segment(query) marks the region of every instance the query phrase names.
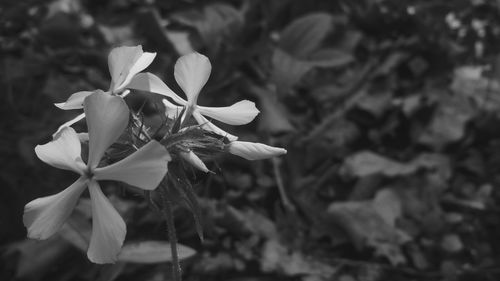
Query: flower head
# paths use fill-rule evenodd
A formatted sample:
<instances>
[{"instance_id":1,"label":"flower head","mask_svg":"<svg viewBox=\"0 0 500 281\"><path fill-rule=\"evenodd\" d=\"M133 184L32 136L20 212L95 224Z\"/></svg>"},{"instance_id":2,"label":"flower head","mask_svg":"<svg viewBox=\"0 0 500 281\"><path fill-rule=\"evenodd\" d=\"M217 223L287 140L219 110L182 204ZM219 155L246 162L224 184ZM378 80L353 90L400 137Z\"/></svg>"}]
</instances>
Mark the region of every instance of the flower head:
<instances>
[{"instance_id":1,"label":"flower head","mask_svg":"<svg viewBox=\"0 0 500 281\"><path fill-rule=\"evenodd\" d=\"M108 63L111 80L110 87L107 93L117 94L123 91L137 74L142 71L151 64L155 57L156 53L143 52L142 46L137 46L132 47L124 46L115 48L111 51L108 57ZM83 108L84 98L99 90L92 90L90 91L80 91L70 96L66 102L58 103L54 104L58 107L64 110L79 109Z\"/></svg>"},{"instance_id":2,"label":"flower head","mask_svg":"<svg viewBox=\"0 0 500 281\"><path fill-rule=\"evenodd\" d=\"M124 221L105 196L100 187L98 180L117 180L147 190L152 190L156 188L167 172L167 165L171 158L169 154L163 146L155 141L151 141L124 159L106 167L98 167L105 152L119 137L128 125L129 117L129 110L123 99L99 92L87 96L84 101L84 110L87 117L89 144L89 152L87 164L81 159L81 145L77 133L70 127L63 128L56 139L44 145L38 145L35 149L37 156L43 161L52 166L76 172L81 176L71 185L64 190L54 195L36 199L28 203L25 207L23 221L28 230L28 237L38 239L46 239L58 231L70 215L83 191L88 188L90 194L92 210L92 233L89 248L87 254L89 259L96 263L107 263L115 261L123 243L126 232Z\"/></svg>"},{"instance_id":3,"label":"flower head","mask_svg":"<svg viewBox=\"0 0 500 281\"><path fill-rule=\"evenodd\" d=\"M209 117L230 125L241 125L250 123L260 111L255 107L255 103L247 100L240 101L230 106L224 107L209 107L201 106L197 104L198 97L202 89L208 80L211 72L211 65L209 59L205 56L195 52L181 57L177 61L174 68L174 75L177 82L180 87L186 95L187 101L175 94L172 90L159 79L150 78L148 83L149 87L149 91L161 94L172 98L178 105L173 104L166 100L163 101L168 110L167 114L182 111L182 107L186 107L186 112L192 115L195 119L204 129L209 130L226 137L230 140L236 140L237 137L226 132L218 127L208 120L205 116Z\"/></svg>"}]
</instances>

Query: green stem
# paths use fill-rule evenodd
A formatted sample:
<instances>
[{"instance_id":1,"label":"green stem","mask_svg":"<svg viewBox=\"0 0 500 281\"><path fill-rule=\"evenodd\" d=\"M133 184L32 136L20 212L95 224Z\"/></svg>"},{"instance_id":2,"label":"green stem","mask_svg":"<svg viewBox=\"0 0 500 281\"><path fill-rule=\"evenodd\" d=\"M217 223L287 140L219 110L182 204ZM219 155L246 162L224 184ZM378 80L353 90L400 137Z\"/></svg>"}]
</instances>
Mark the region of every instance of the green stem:
<instances>
[{"instance_id":1,"label":"green stem","mask_svg":"<svg viewBox=\"0 0 500 281\"><path fill-rule=\"evenodd\" d=\"M166 220L167 226L168 235L171 248L172 258L172 276L174 281L182 281L181 274L181 269L178 257L177 246L177 240L175 227L173 214L172 205L169 198L164 194L164 190L160 190L160 194L164 205L163 212Z\"/></svg>"}]
</instances>

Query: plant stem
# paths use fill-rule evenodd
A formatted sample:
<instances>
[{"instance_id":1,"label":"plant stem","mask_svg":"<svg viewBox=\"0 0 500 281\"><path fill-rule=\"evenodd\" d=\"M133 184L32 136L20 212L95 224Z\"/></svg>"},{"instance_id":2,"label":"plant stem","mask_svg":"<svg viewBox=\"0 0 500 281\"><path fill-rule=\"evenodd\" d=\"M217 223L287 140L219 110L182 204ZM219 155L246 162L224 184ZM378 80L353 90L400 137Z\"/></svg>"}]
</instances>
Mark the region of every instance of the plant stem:
<instances>
[{"instance_id":1,"label":"plant stem","mask_svg":"<svg viewBox=\"0 0 500 281\"><path fill-rule=\"evenodd\" d=\"M160 194L164 205L163 208L163 213L166 219L168 235L171 248L172 258L172 276L174 281L182 281L181 274L181 270L179 261L178 257L177 246L177 240L175 227L173 214L172 205L168 197L168 193L165 186L165 189L160 190ZM163 193L166 192L167 194Z\"/></svg>"}]
</instances>

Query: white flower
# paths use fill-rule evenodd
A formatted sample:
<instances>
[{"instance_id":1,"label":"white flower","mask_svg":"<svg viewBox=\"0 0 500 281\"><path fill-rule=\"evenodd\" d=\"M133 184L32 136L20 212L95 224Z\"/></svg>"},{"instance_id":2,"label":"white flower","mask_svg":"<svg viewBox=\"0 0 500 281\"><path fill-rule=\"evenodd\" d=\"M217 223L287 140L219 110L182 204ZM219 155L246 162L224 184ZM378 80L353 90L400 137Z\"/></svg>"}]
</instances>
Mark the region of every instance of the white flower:
<instances>
[{"instance_id":1,"label":"white flower","mask_svg":"<svg viewBox=\"0 0 500 281\"><path fill-rule=\"evenodd\" d=\"M142 46L137 46L132 47L124 46L115 48L111 51L108 57L108 64L111 77L110 87L107 93L117 94L123 91L137 74L142 71L151 64L155 57L156 53L143 52ZM83 91L75 93L69 97L67 101L62 103L56 103L55 105L60 108L66 110L83 108L83 102L85 98L95 92L95 90L90 91Z\"/></svg>"},{"instance_id":2,"label":"white flower","mask_svg":"<svg viewBox=\"0 0 500 281\"><path fill-rule=\"evenodd\" d=\"M265 159L285 154L288 152L282 148L269 146L264 144L258 143L239 141L234 141L229 144L229 151L230 153L244 158L248 160L258 160Z\"/></svg>"},{"instance_id":3,"label":"white flower","mask_svg":"<svg viewBox=\"0 0 500 281\"><path fill-rule=\"evenodd\" d=\"M79 109L83 108L84 99L88 96L96 92L102 92L110 94L118 94L122 92L121 97L125 97L130 91L125 89L134 89L148 91L152 86L148 84L150 80L155 81L157 80L163 83L158 77L150 73L144 73L138 74L151 64L157 53L143 52L141 45L132 47L124 46L112 49L108 57L108 62L111 78L110 89L106 92L101 90L81 91L73 94L64 102L55 104L58 108L65 110ZM70 126L86 117L84 112L73 119L61 125L54 135L60 132L62 128ZM166 92L166 96L172 96L172 95ZM163 92L157 92L155 93L162 94Z\"/></svg>"},{"instance_id":4,"label":"white flower","mask_svg":"<svg viewBox=\"0 0 500 281\"><path fill-rule=\"evenodd\" d=\"M174 70L174 75L177 82L187 97L187 101L177 95L165 84L160 79L153 77L148 74L140 74L136 77L141 77L141 82L128 87L133 88L139 86L142 88L148 88L148 91L171 97L174 101L182 106L175 105L165 100L163 101L167 107L167 116L173 113L182 111L182 107L186 107L186 113L191 113L197 122L205 129L209 130L226 137L232 141L238 138L224 131L206 119L205 116L209 117L230 125L241 125L250 123L260 111L255 107L255 103L247 100L240 101L230 106L224 107L208 107L197 105L197 101L200 91L206 83L211 73L211 64L207 57L195 52L181 57L177 60Z\"/></svg>"},{"instance_id":5,"label":"white flower","mask_svg":"<svg viewBox=\"0 0 500 281\"><path fill-rule=\"evenodd\" d=\"M87 116L89 144L89 153L86 165L81 157L81 144L77 133L70 127L62 129L58 137L49 143L37 146L34 150L40 159L50 165L59 168L74 171L80 175L79 179L62 191L54 195L36 199L28 203L25 207L23 221L28 230L28 237L36 239L46 239L58 231L70 215L83 191L88 187L90 193L92 212L92 233L87 255L92 262L99 263L106 263L115 262L125 237L126 229L124 221L105 196L99 185L98 180L117 180L147 190L152 190L156 188L167 172L167 165L171 158L166 149L156 141L152 141L121 161L105 167L97 167L107 148L118 139L128 125L129 119L129 109L122 98L102 93L95 93L84 99L84 110ZM123 81L118 77L116 81Z\"/></svg>"}]
</instances>

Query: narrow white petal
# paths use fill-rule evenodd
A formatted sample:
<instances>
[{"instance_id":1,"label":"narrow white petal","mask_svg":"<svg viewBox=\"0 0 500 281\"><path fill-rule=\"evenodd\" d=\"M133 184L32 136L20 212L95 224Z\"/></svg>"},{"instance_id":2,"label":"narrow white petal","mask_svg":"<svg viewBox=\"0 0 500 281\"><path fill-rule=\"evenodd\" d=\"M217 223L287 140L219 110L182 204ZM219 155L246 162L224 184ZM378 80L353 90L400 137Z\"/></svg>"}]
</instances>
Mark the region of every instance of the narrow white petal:
<instances>
[{"instance_id":1,"label":"narrow white petal","mask_svg":"<svg viewBox=\"0 0 500 281\"><path fill-rule=\"evenodd\" d=\"M128 125L129 117L129 110L125 102L122 98L105 94L101 91L93 94L86 98L84 104L89 136L89 155L88 166L93 169L97 166L105 151L108 147L118 139Z\"/></svg>"},{"instance_id":2,"label":"narrow white petal","mask_svg":"<svg viewBox=\"0 0 500 281\"><path fill-rule=\"evenodd\" d=\"M165 116L168 118L174 119L175 118L182 112L183 108L182 106L178 106L171 103L168 100L164 99L162 101L165 106Z\"/></svg>"},{"instance_id":3,"label":"narrow white petal","mask_svg":"<svg viewBox=\"0 0 500 281\"><path fill-rule=\"evenodd\" d=\"M64 128L69 127L72 125L85 118L85 113L82 113L80 114L74 118L66 122L60 126L59 127L57 131L52 135L54 138L59 135L59 134Z\"/></svg>"},{"instance_id":4,"label":"narrow white petal","mask_svg":"<svg viewBox=\"0 0 500 281\"><path fill-rule=\"evenodd\" d=\"M87 253L89 260L95 263L101 264L106 263L112 263L116 262L119 253L126 235L126 225L119 213L115 209L103 193L99 185L94 179L89 182L89 188L91 200L92 212L92 232L89 247Z\"/></svg>"},{"instance_id":5,"label":"narrow white petal","mask_svg":"<svg viewBox=\"0 0 500 281\"><path fill-rule=\"evenodd\" d=\"M285 154L288 152L282 148L274 147L259 143L247 142L239 141L235 141L230 143L229 148L229 152L233 154L244 158L248 160L259 160L281 155Z\"/></svg>"},{"instance_id":6,"label":"narrow white petal","mask_svg":"<svg viewBox=\"0 0 500 281\"><path fill-rule=\"evenodd\" d=\"M230 106L226 107L209 107L197 106L197 107L201 114L212 118L227 124L234 125L241 125L246 124L250 122L256 117L259 112L255 105L255 103L247 100L243 100L236 103Z\"/></svg>"},{"instance_id":7,"label":"narrow white petal","mask_svg":"<svg viewBox=\"0 0 500 281\"><path fill-rule=\"evenodd\" d=\"M141 55L128 71L128 72L123 82L114 89L115 92L118 92L125 88L130 82L136 74L143 70L151 64L154 59L156 55L156 53L150 53L146 52Z\"/></svg>"},{"instance_id":8,"label":"narrow white petal","mask_svg":"<svg viewBox=\"0 0 500 281\"><path fill-rule=\"evenodd\" d=\"M198 169L206 173L207 172L209 172L209 170L203 162L194 152L190 151L188 152L181 152L180 155L181 157L193 166Z\"/></svg>"},{"instance_id":9,"label":"narrow white petal","mask_svg":"<svg viewBox=\"0 0 500 281\"><path fill-rule=\"evenodd\" d=\"M39 159L50 165L61 169L70 170L83 175L83 173L85 166L81 158L81 145L77 134L72 127L66 127L60 131L60 132L53 141L50 142L43 145L37 145L35 148L35 152Z\"/></svg>"},{"instance_id":10,"label":"narrow white petal","mask_svg":"<svg viewBox=\"0 0 500 281\"><path fill-rule=\"evenodd\" d=\"M93 91L81 91L71 95L67 100L66 102L59 103L55 103L54 105L59 108L64 110L81 109L83 108L83 103L85 98L95 92Z\"/></svg>"},{"instance_id":11,"label":"narrow white petal","mask_svg":"<svg viewBox=\"0 0 500 281\"><path fill-rule=\"evenodd\" d=\"M165 96L170 97L176 102L182 105L186 104L187 102L176 94L159 78L155 74L147 73L140 73L134 76L131 81L127 86L127 88L151 92Z\"/></svg>"},{"instance_id":12,"label":"narrow white petal","mask_svg":"<svg viewBox=\"0 0 500 281\"><path fill-rule=\"evenodd\" d=\"M82 176L78 180L64 190L54 195L49 196L36 199L27 204L24 209L23 222L28 231L28 237L34 239L46 239L48 238L59 230L71 214L81 194L85 189L86 185L86 181Z\"/></svg>"},{"instance_id":13,"label":"narrow white petal","mask_svg":"<svg viewBox=\"0 0 500 281\"><path fill-rule=\"evenodd\" d=\"M232 135L221 129L212 123L199 113L197 109L193 111L193 116L201 127L206 130L211 131L226 138L231 141L236 141L239 137Z\"/></svg>"},{"instance_id":14,"label":"narrow white petal","mask_svg":"<svg viewBox=\"0 0 500 281\"><path fill-rule=\"evenodd\" d=\"M174 75L177 82L184 92L186 94L188 102L193 105L196 103L199 93L208 80L211 72L211 65L209 59L205 56L195 52L181 57L177 61L174 68Z\"/></svg>"},{"instance_id":15,"label":"narrow white petal","mask_svg":"<svg viewBox=\"0 0 500 281\"><path fill-rule=\"evenodd\" d=\"M109 166L95 169L95 178L98 180L112 180L121 181L134 186L147 190L152 190L157 187L167 172L168 167L168 163L171 159L170 155L162 145L156 141L152 141L147 144L126 158Z\"/></svg>"}]
</instances>

